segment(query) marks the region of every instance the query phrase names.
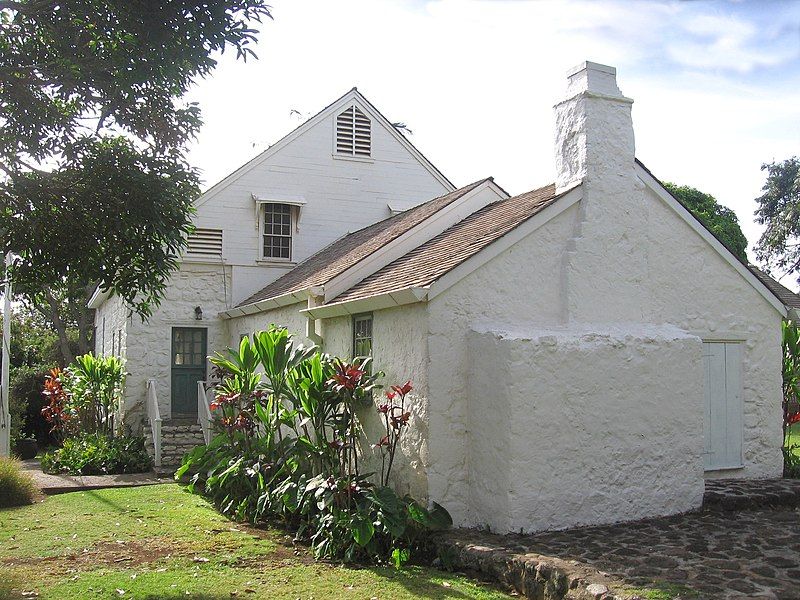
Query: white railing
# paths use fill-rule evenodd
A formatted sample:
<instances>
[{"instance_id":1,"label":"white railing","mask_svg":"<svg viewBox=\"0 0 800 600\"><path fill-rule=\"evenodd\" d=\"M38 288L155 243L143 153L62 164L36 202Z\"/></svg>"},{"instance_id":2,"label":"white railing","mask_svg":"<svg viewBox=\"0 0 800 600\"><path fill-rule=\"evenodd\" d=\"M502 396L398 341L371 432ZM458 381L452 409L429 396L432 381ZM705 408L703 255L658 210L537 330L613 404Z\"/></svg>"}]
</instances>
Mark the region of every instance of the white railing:
<instances>
[{"instance_id":1,"label":"white railing","mask_svg":"<svg viewBox=\"0 0 800 600\"><path fill-rule=\"evenodd\" d=\"M147 396L146 400L147 412L153 438L154 450L154 463L155 467L160 467L162 458L161 449L161 420L156 391L156 381L150 378L147 383Z\"/></svg>"},{"instance_id":2,"label":"white railing","mask_svg":"<svg viewBox=\"0 0 800 600\"><path fill-rule=\"evenodd\" d=\"M212 436L212 430L213 418L210 407L210 403L213 398L214 391L213 388L206 390L206 381L197 381L197 388L198 414L198 422L202 428L204 439L206 444L210 443Z\"/></svg>"}]
</instances>

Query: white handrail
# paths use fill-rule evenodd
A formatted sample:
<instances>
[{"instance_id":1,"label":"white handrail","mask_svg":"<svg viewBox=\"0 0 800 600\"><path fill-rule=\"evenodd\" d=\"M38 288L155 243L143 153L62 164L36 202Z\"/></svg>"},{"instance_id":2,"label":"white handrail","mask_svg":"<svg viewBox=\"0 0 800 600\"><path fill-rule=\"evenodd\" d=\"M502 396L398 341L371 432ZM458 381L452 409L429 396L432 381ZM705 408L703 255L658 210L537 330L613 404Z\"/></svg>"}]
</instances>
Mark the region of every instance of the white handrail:
<instances>
[{"instance_id":1,"label":"white handrail","mask_svg":"<svg viewBox=\"0 0 800 600\"><path fill-rule=\"evenodd\" d=\"M198 422L201 426L206 446L210 443L212 436L212 429L213 417L210 408L210 402L213 397L213 388L206 390L206 381L197 381L197 388L198 414Z\"/></svg>"},{"instance_id":2,"label":"white handrail","mask_svg":"<svg viewBox=\"0 0 800 600\"><path fill-rule=\"evenodd\" d=\"M156 381L150 378L147 383L147 397L146 402L148 418L150 422L153 439L154 449L154 463L155 467L160 467L162 462L161 447L161 420L156 391Z\"/></svg>"}]
</instances>

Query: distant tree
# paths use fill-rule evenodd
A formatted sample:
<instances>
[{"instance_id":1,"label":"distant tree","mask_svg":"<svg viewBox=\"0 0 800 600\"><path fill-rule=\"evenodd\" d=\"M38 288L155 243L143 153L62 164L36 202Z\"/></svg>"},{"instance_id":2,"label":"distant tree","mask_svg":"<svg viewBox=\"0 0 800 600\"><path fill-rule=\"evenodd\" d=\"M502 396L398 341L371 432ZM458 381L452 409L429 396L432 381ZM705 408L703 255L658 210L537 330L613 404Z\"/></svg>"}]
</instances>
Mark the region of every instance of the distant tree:
<instances>
[{"instance_id":1,"label":"distant tree","mask_svg":"<svg viewBox=\"0 0 800 600\"><path fill-rule=\"evenodd\" d=\"M783 272L779 275L794 274L800 282L800 159L794 157L781 162L762 165L762 171L767 171L767 177L762 190L763 194L754 200L759 204L755 214L757 223L764 225L765 229L755 248L757 258L765 264L768 269L777 268Z\"/></svg>"},{"instance_id":2,"label":"distant tree","mask_svg":"<svg viewBox=\"0 0 800 600\"><path fill-rule=\"evenodd\" d=\"M71 318L63 314L65 297L84 305L95 284L122 297L131 308L146 318L161 301L169 274L175 269L191 228L193 201L199 193L198 174L185 160L186 145L202 125L198 105L181 100L193 83L209 74L217 64L216 55L232 47L242 60L254 55L251 49L257 32L249 24L270 16L270 8L261 0L0 0L0 230L3 252L12 252L19 257L12 270L17 290L54 323L90 321L90 314Z\"/></svg>"},{"instance_id":3,"label":"distant tree","mask_svg":"<svg viewBox=\"0 0 800 600\"><path fill-rule=\"evenodd\" d=\"M744 261L748 261L746 250L748 242L740 227L737 216L734 211L718 203L714 197L689 186L682 186L667 182L663 185L674 196L724 244L731 252Z\"/></svg>"}]
</instances>

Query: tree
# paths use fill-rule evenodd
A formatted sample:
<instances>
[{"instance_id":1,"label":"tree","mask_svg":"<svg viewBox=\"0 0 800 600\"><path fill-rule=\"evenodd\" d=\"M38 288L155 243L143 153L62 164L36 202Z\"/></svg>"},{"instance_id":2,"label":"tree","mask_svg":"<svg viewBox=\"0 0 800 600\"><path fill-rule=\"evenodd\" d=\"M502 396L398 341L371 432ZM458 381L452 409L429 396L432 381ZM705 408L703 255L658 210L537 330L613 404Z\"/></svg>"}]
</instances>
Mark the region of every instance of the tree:
<instances>
[{"instance_id":1,"label":"tree","mask_svg":"<svg viewBox=\"0 0 800 600\"><path fill-rule=\"evenodd\" d=\"M689 186L682 186L667 182L663 186L674 196L724 244L730 251L744 262L748 262L746 251L748 243L739 225L738 219L734 211L718 203L714 197Z\"/></svg>"},{"instance_id":2,"label":"tree","mask_svg":"<svg viewBox=\"0 0 800 600\"><path fill-rule=\"evenodd\" d=\"M248 25L271 15L263 0L0 0L0 229L4 251L18 255L12 271L16 290L58 324L52 310L63 312L63 299L77 299L84 305L95 284L118 295L143 318L151 314L163 296L168 276L176 268L192 226L193 199L199 194L198 173L185 161L185 148L201 124L199 107L180 99L197 79L207 76L217 64L216 55L231 47L242 60L255 55L251 48L257 32Z\"/></svg>"},{"instance_id":3,"label":"tree","mask_svg":"<svg viewBox=\"0 0 800 600\"><path fill-rule=\"evenodd\" d=\"M759 204L755 213L757 222L766 227L755 248L757 258L765 263L768 269L778 268L785 274L800 274L800 159L793 157L779 163L762 164L762 171L767 171L767 177L762 190L763 194L754 200Z\"/></svg>"}]
</instances>

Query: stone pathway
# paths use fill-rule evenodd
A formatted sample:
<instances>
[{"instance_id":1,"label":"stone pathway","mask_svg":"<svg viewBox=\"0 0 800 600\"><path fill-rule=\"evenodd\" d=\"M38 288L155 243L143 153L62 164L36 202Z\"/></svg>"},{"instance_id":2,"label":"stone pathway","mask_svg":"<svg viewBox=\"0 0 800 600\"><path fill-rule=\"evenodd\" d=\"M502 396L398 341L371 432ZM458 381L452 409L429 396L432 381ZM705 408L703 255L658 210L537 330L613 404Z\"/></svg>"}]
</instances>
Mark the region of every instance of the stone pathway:
<instances>
[{"instance_id":1,"label":"stone pathway","mask_svg":"<svg viewBox=\"0 0 800 600\"><path fill-rule=\"evenodd\" d=\"M510 586L528 598L545 599L634 598L638 593L634 589L659 588L667 594L658 598L744 598L782 600L800 600L800 481L786 482L763 482L759 485L716 483L710 485L706 508L702 511L677 516L609 526L591 527L530 535L499 536L472 530L457 530L444 534L439 542L444 560L459 568L479 571ZM742 506L758 507L737 509Z\"/></svg>"},{"instance_id":2,"label":"stone pathway","mask_svg":"<svg viewBox=\"0 0 800 600\"><path fill-rule=\"evenodd\" d=\"M53 475L42 472L38 459L31 459L22 462L24 470L31 474L36 484L44 494L48 495L85 490L119 487L129 487L174 482L172 478L159 477L152 472L133 474L85 476Z\"/></svg>"}]
</instances>

